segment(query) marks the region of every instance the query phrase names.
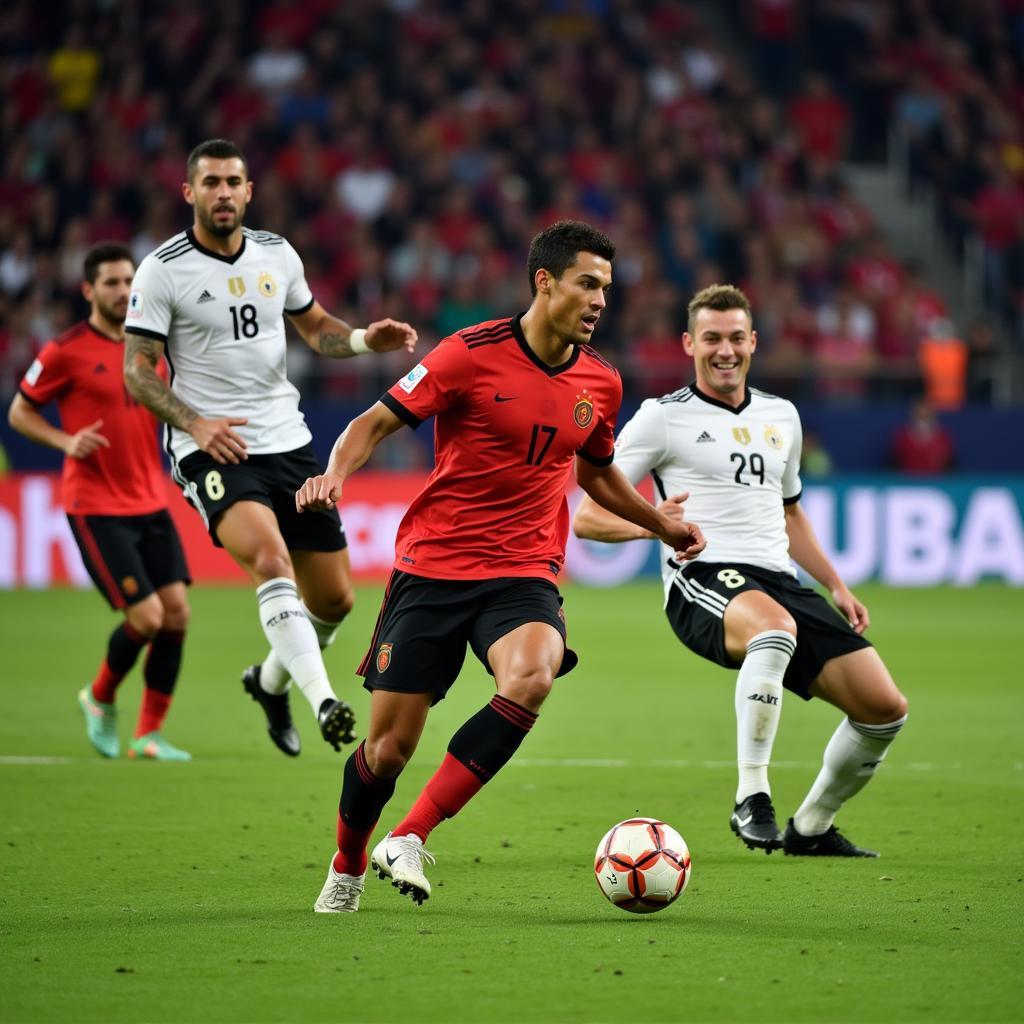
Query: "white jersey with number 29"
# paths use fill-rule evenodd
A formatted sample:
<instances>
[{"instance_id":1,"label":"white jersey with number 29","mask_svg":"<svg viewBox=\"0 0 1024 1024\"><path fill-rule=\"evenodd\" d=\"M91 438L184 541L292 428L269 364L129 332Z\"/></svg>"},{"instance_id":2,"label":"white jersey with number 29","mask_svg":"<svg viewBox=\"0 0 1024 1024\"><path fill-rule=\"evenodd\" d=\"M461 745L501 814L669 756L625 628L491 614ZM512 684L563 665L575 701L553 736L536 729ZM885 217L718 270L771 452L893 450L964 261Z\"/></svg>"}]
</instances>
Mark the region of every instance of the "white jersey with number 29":
<instances>
[{"instance_id":1,"label":"white jersey with number 29","mask_svg":"<svg viewBox=\"0 0 1024 1024\"><path fill-rule=\"evenodd\" d=\"M237 254L228 258L204 248L190 229L173 237L144 258L135 273L126 320L127 332L164 341L174 394L205 418L244 417L249 423L234 428L245 440L249 454L268 454L294 450L309 442L311 435L298 408L299 393L286 377L286 341L283 313L300 314L312 307L314 299L305 279L301 260L291 245L280 235L243 228L243 243ZM168 450L176 462L198 448L188 433L168 426Z\"/></svg>"},{"instance_id":2,"label":"white jersey with number 29","mask_svg":"<svg viewBox=\"0 0 1024 1024\"><path fill-rule=\"evenodd\" d=\"M776 571L793 572L785 523L784 505L798 500L801 490L799 471L802 437L799 415L791 402L749 387L744 402L736 409L707 395L692 384L662 398L645 400L617 438L614 463L634 485L647 473L652 473L659 499L689 491L685 507L686 519L700 525L708 544L699 558L708 563L744 563ZM667 593L677 566L671 560L673 551L663 546L662 571Z\"/></svg>"}]
</instances>

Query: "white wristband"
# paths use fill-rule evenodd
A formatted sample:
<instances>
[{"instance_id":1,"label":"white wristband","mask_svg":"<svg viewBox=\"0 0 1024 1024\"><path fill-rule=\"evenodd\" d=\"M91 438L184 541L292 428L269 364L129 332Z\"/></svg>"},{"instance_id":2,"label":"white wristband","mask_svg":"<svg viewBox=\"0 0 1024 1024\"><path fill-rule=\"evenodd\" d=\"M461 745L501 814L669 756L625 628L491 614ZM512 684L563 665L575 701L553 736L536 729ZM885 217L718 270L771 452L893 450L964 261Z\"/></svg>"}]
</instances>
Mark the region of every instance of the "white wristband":
<instances>
[{"instance_id":1,"label":"white wristband","mask_svg":"<svg viewBox=\"0 0 1024 1024\"><path fill-rule=\"evenodd\" d=\"M365 340L366 330L362 328L352 329L348 340L353 354L357 355L366 353L370 350Z\"/></svg>"}]
</instances>

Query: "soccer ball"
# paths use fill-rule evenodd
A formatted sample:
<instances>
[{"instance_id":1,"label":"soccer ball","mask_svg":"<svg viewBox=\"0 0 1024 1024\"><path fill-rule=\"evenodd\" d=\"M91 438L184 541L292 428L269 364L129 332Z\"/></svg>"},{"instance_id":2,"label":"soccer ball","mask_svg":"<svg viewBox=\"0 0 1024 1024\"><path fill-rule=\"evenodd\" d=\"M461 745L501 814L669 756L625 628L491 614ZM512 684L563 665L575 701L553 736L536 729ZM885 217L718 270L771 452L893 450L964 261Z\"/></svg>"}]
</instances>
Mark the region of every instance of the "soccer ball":
<instances>
[{"instance_id":1,"label":"soccer ball","mask_svg":"<svg viewBox=\"0 0 1024 1024\"><path fill-rule=\"evenodd\" d=\"M652 913L667 907L684 892L691 874L691 860L688 848L681 835L669 825L656 819L637 817L622 821L611 828L598 845L595 860L595 875L598 886L610 902L621 909L634 913Z\"/></svg>"}]
</instances>

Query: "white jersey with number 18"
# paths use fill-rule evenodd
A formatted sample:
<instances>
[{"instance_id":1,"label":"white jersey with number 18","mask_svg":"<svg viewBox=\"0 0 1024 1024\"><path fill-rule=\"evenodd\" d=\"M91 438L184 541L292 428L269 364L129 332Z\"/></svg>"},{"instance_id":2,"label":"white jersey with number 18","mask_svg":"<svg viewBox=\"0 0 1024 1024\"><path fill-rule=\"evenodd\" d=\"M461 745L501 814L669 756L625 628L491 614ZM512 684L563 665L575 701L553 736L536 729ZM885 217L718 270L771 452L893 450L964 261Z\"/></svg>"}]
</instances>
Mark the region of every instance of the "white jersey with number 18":
<instances>
[{"instance_id":1,"label":"white jersey with number 18","mask_svg":"<svg viewBox=\"0 0 1024 1024\"><path fill-rule=\"evenodd\" d=\"M299 393L286 377L286 343L283 313L301 314L313 305L313 296L305 280L302 262L292 246L280 235L243 228L242 248L230 258L204 248L190 229L171 238L143 260L135 273L127 315L126 332L164 341L174 394L204 417L244 417L249 423L234 429L245 439L249 454L267 454L295 450L312 439L298 406ZM168 427L167 447L174 462L198 449L190 434Z\"/></svg>"},{"instance_id":2,"label":"white jersey with number 18","mask_svg":"<svg viewBox=\"0 0 1024 1024\"><path fill-rule=\"evenodd\" d=\"M708 544L700 559L710 563L745 563L776 571L792 572L783 505L797 501L801 492L799 471L802 437L799 415L791 402L749 387L744 402L736 409L707 395L691 385L660 398L646 400L622 430L616 443L614 463L634 485L648 472L653 475L659 499L689 491L685 507L686 519L700 525ZM662 570L667 593L677 566L670 562L672 551L663 546Z\"/></svg>"}]
</instances>

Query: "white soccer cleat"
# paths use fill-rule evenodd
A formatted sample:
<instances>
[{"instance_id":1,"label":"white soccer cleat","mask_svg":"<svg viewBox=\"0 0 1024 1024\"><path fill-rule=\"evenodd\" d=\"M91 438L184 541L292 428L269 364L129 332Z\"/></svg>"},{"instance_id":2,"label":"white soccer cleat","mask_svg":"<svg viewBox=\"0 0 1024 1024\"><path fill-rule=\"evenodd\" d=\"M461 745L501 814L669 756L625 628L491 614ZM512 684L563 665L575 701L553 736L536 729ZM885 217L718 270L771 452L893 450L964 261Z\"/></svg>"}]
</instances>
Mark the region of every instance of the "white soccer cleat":
<instances>
[{"instance_id":1,"label":"white soccer cleat","mask_svg":"<svg viewBox=\"0 0 1024 1024\"><path fill-rule=\"evenodd\" d=\"M314 905L314 911L318 913L352 913L358 911L360 898L363 891L365 875L355 876L337 872L334 868L332 858L326 880L319 896Z\"/></svg>"},{"instance_id":2,"label":"white soccer cleat","mask_svg":"<svg viewBox=\"0 0 1024 1024\"><path fill-rule=\"evenodd\" d=\"M418 836L412 835L395 837L390 832L375 847L371 857L371 865L381 879L389 878L402 895L409 895L415 903L420 904L430 897L431 887L423 871L424 863L435 864L435 857L426 850Z\"/></svg>"}]
</instances>

